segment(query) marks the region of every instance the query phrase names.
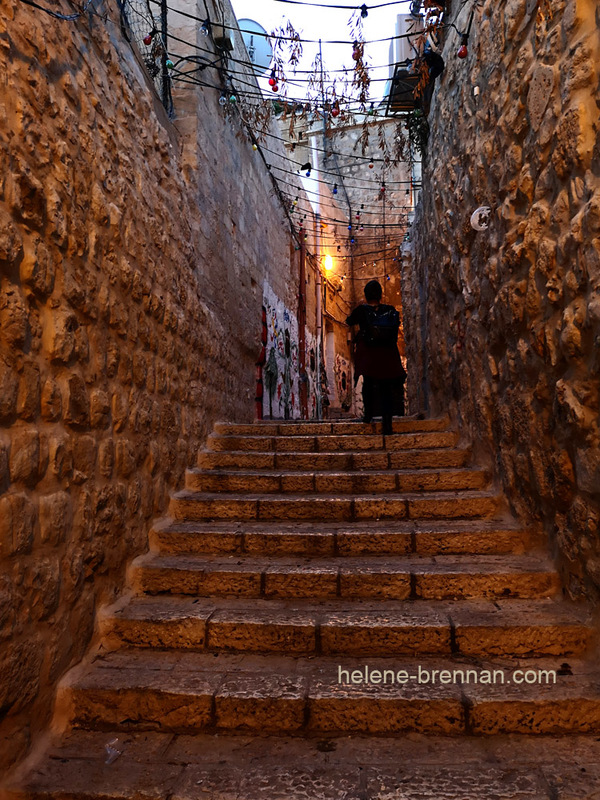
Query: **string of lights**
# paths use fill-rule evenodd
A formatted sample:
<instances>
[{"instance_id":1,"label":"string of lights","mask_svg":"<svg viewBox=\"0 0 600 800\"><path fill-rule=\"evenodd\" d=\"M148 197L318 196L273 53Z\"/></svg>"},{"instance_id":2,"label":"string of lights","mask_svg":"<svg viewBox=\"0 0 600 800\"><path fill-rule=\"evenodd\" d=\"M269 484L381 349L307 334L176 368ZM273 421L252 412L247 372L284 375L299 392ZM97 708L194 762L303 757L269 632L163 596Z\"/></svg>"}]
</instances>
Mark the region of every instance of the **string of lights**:
<instances>
[{"instance_id":1,"label":"string of lights","mask_svg":"<svg viewBox=\"0 0 600 800\"><path fill-rule=\"evenodd\" d=\"M286 194L282 191L276 178L272 173L273 169L278 170L291 175L297 176L297 172L290 170L284 170L274 165L267 163L263 150L279 157L291 163L297 163L292 159L263 146L261 147L256 139L254 133L240 112L239 116L241 121L246 128L255 148L259 150L266 167L270 174L275 189L279 197L284 212L288 219L293 236L299 244L298 235L304 235L305 240L308 234L304 230L301 223L298 232L289 212L290 210L286 205ZM76 13L68 15L64 14L45 8L33 0L20 0L24 3L50 15L55 18L66 21L74 21L86 13L94 0L88 0L82 10ZM361 235L358 242L352 237L349 242L351 250L362 244L368 246L369 242L380 241L382 237L378 236ZM223 60L222 56L217 56L215 61L199 65L195 68L200 71L209 67L213 67L217 68L223 80L222 68L216 66ZM337 243L340 242L340 236L321 231L321 239ZM173 62L170 62L170 66L179 79L190 81L190 76L175 69ZM333 224L335 223L344 224L348 221L335 218L329 218L326 224ZM381 254L381 247L376 250L365 253L361 253L361 258L371 253ZM374 228L381 227L374 224L367 223L363 223L363 227ZM218 89L223 88L208 84L204 84L209 88ZM203 83L191 77L191 82L202 85ZM179 40L183 44L193 47L192 43ZM315 254L308 253L309 257L319 259ZM278 137L273 134L269 134L275 138L283 141L283 137ZM243 82L239 75L234 79L238 82ZM255 92L256 95L263 99L262 93ZM256 88L255 85L246 82L249 87ZM364 157L354 156L362 161L366 160ZM206 52L211 52L198 47L196 49ZM327 181L323 181L319 179L319 183L330 183ZM337 248L339 252L342 246L337 244ZM224 76L231 81L231 75ZM379 181L371 181L367 180L372 183L379 183ZM155 0L148 0L157 4ZM170 36L170 38L176 39L179 37L174 37ZM398 227L405 227L402 223ZM352 224L348 227L352 231ZM386 246L390 246L389 239ZM335 174L326 171L326 174ZM347 187L350 188L363 188L361 187ZM345 261L347 256L342 256ZM341 155L348 156L348 154L339 154ZM403 181L397 183L406 183ZM367 214L370 212L363 212Z\"/></svg>"},{"instance_id":2,"label":"string of lights","mask_svg":"<svg viewBox=\"0 0 600 800\"><path fill-rule=\"evenodd\" d=\"M396 0L368 6L368 7L364 4L360 6L350 5L337 5L305 2L305 0L274 0L277 2L297 5L317 7L321 8L345 10L360 11L362 16L365 9L368 11L376 10L377 9L394 5L399 5L403 0ZM365 13L363 18L367 16ZM403 1L408 3L408 0Z\"/></svg>"},{"instance_id":3,"label":"string of lights","mask_svg":"<svg viewBox=\"0 0 600 800\"><path fill-rule=\"evenodd\" d=\"M219 23L219 27L235 32L246 33L269 39L276 39L280 41L289 41L296 42L300 41L303 44L320 44L319 40L303 39L296 38L277 33L270 34L242 29L237 26L230 26L225 24ZM377 44L405 39L414 38L415 32L403 33L394 36L360 41L361 45ZM201 24L208 21L200 17L167 5L167 10L195 20ZM353 46L356 40L322 40L321 44L340 45L348 45ZM157 5L161 5L161 0L149 0L149 2ZM439 28L441 30L447 26L441 24Z\"/></svg>"}]
</instances>

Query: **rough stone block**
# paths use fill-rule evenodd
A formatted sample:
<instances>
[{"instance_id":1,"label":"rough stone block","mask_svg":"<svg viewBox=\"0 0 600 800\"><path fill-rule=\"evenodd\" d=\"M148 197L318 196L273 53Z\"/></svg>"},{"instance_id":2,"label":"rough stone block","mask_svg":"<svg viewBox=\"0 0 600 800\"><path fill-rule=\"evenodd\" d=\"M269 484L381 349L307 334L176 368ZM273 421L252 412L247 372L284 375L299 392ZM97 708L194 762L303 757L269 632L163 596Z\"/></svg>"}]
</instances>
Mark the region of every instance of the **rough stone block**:
<instances>
[{"instance_id":1,"label":"rough stone block","mask_svg":"<svg viewBox=\"0 0 600 800\"><path fill-rule=\"evenodd\" d=\"M17 405L17 411L19 416L23 419L30 421L36 418L40 409L40 368L35 362L29 362L24 365L19 386Z\"/></svg>"},{"instance_id":2,"label":"rough stone block","mask_svg":"<svg viewBox=\"0 0 600 800\"><path fill-rule=\"evenodd\" d=\"M71 522L70 505L70 500L68 494L64 492L57 492L53 494L41 496L39 506L39 516L40 536L43 543L47 542L52 545L55 546L64 541Z\"/></svg>"},{"instance_id":3,"label":"rough stone block","mask_svg":"<svg viewBox=\"0 0 600 800\"><path fill-rule=\"evenodd\" d=\"M21 482L33 487L41 477L41 458L40 435L35 429L24 430L19 428L13 435L12 439L9 466L12 482Z\"/></svg>"},{"instance_id":4,"label":"rough stone block","mask_svg":"<svg viewBox=\"0 0 600 800\"><path fill-rule=\"evenodd\" d=\"M25 494L8 494L0 498L0 551L3 557L17 554L30 552L34 541L36 518L36 510L34 505Z\"/></svg>"},{"instance_id":5,"label":"rough stone block","mask_svg":"<svg viewBox=\"0 0 600 800\"><path fill-rule=\"evenodd\" d=\"M75 428L85 428L89 427L90 418L89 399L87 388L82 378L78 375L73 375L68 379L67 390L67 406L65 416L65 422Z\"/></svg>"},{"instance_id":6,"label":"rough stone block","mask_svg":"<svg viewBox=\"0 0 600 800\"><path fill-rule=\"evenodd\" d=\"M58 384L53 380L49 378L44 382L41 394L41 413L42 417L45 421L52 422L58 421L61 417L62 413L62 396Z\"/></svg>"},{"instance_id":7,"label":"rough stone block","mask_svg":"<svg viewBox=\"0 0 600 800\"><path fill-rule=\"evenodd\" d=\"M11 365L3 359L0 359L0 422L5 422L9 421L16 415L19 384L19 380L18 375Z\"/></svg>"}]
</instances>

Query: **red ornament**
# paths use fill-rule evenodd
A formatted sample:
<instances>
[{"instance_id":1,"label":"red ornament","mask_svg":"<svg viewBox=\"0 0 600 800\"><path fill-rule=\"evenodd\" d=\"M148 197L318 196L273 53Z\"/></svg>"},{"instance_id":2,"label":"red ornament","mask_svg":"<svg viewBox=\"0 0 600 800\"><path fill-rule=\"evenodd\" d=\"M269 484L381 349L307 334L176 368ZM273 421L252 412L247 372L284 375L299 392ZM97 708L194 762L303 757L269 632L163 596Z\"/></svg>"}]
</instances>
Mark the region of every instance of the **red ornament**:
<instances>
[{"instance_id":1,"label":"red ornament","mask_svg":"<svg viewBox=\"0 0 600 800\"><path fill-rule=\"evenodd\" d=\"M331 111L331 116L335 118L340 114L340 111L338 107L336 106L334 106Z\"/></svg>"},{"instance_id":2,"label":"red ornament","mask_svg":"<svg viewBox=\"0 0 600 800\"><path fill-rule=\"evenodd\" d=\"M275 78L273 77L271 77L268 82L269 84L269 86L273 87L277 85L277 82Z\"/></svg>"},{"instance_id":3,"label":"red ornament","mask_svg":"<svg viewBox=\"0 0 600 800\"><path fill-rule=\"evenodd\" d=\"M148 46L152 43L153 38L153 34L150 33L146 35L143 40L144 44Z\"/></svg>"},{"instance_id":4,"label":"red ornament","mask_svg":"<svg viewBox=\"0 0 600 800\"><path fill-rule=\"evenodd\" d=\"M272 84L272 91L274 92L278 92L279 88L276 82L273 86Z\"/></svg>"},{"instance_id":5,"label":"red ornament","mask_svg":"<svg viewBox=\"0 0 600 800\"><path fill-rule=\"evenodd\" d=\"M461 46L458 51L457 54L459 58L464 59L468 56L468 47L465 45L461 45Z\"/></svg>"}]
</instances>

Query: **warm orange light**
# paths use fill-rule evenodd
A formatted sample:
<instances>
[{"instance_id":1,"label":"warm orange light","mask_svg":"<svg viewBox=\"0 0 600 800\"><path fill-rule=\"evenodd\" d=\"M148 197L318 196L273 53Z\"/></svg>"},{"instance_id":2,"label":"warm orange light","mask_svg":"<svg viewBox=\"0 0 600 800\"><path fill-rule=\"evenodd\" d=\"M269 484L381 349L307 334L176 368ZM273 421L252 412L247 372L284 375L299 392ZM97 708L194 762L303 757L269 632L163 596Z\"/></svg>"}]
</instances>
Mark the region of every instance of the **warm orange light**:
<instances>
[{"instance_id":1,"label":"warm orange light","mask_svg":"<svg viewBox=\"0 0 600 800\"><path fill-rule=\"evenodd\" d=\"M324 262L324 266L326 271L328 272L332 270L333 268L333 259L331 255L327 254L325 257Z\"/></svg>"}]
</instances>

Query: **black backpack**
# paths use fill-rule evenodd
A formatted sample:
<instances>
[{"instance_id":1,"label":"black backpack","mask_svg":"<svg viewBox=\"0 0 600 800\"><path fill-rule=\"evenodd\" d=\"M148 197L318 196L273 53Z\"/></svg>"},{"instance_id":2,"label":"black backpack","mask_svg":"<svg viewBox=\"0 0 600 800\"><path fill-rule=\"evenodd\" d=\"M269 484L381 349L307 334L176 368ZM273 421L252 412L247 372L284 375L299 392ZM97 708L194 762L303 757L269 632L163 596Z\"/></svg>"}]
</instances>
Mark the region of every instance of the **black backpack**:
<instances>
[{"instance_id":1,"label":"black backpack","mask_svg":"<svg viewBox=\"0 0 600 800\"><path fill-rule=\"evenodd\" d=\"M368 307L363 333L365 343L370 346L388 346L395 345L397 341L400 322L400 316L398 311L392 306Z\"/></svg>"}]
</instances>

